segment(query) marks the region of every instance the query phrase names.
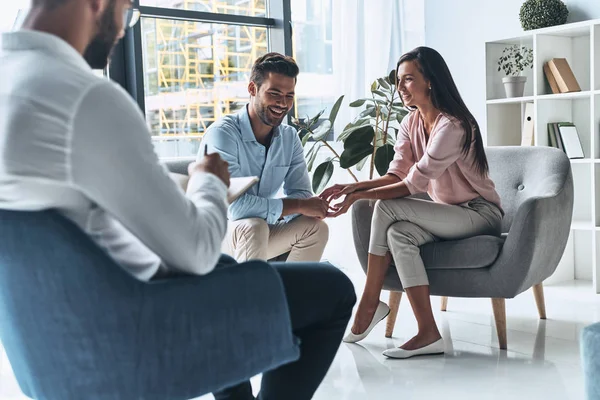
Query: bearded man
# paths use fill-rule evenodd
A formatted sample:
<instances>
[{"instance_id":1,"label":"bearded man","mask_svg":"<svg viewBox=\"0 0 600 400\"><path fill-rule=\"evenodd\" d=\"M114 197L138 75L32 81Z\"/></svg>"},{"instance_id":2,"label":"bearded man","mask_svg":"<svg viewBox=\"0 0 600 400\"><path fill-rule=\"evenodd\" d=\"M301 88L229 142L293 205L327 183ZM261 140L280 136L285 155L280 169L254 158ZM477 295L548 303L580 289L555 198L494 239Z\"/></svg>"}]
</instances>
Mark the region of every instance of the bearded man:
<instances>
[{"instance_id":1,"label":"bearded man","mask_svg":"<svg viewBox=\"0 0 600 400\"><path fill-rule=\"evenodd\" d=\"M320 261L328 239L328 226L323 220L327 215L328 203L313 195L301 142L295 129L282 123L293 106L297 76L300 70L293 58L276 53L269 53L256 60L252 68L248 89L250 100L237 114L225 116L210 127L203 140L197 160L203 159L205 149L216 152L228 163L231 177L258 176L261 181L229 206L229 228L223 244L223 252L232 256L239 262L255 259L265 260L274 259L287 253L287 262ZM278 198L279 190L283 187L283 198Z\"/></svg>"}]
</instances>

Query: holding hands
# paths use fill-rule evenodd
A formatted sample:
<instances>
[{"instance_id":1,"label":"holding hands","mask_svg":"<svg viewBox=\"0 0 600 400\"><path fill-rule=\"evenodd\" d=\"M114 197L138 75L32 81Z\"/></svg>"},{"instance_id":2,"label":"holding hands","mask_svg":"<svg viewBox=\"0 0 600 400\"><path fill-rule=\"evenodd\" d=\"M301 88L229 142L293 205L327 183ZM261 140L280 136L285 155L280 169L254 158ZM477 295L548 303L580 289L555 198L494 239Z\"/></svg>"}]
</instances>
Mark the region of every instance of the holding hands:
<instances>
[{"instance_id":1,"label":"holding hands","mask_svg":"<svg viewBox=\"0 0 600 400\"><path fill-rule=\"evenodd\" d=\"M350 207L359 199L358 194L359 193L357 184L337 184L323 191L319 196L322 199L328 204L328 208L327 217L336 217L347 212ZM332 202L343 197L344 197L343 201L337 203L332 205Z\"/></svg>"}]
</instances>

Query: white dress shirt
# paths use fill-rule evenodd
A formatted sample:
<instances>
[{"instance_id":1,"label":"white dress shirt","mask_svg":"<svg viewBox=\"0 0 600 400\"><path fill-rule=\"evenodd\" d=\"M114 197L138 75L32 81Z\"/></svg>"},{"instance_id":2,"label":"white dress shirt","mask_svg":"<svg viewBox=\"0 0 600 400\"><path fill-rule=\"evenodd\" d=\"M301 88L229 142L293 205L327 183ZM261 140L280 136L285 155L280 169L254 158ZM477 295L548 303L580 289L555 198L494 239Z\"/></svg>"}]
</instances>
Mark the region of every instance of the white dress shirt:
<instances>
[{"instance_id":1,"label":"white dress shirt","mask_svg":"<svg viewBox=\"0 0 600 400\"><path fill-rule=\"evenodd\" d=\"M0 35L0 209L33 210L56 209L79 226L128 271L140 280L149 280L160 269L169 269L196 274L208 274L217 263L227 226L227 189L220 179L210 174L195 173L188 184L187 195L169 177L154 151L148 128L137 105L123 89L106 79L96 76L80 54L62 39L46 33L24 30Z\"/></svg>"}]
</instances>

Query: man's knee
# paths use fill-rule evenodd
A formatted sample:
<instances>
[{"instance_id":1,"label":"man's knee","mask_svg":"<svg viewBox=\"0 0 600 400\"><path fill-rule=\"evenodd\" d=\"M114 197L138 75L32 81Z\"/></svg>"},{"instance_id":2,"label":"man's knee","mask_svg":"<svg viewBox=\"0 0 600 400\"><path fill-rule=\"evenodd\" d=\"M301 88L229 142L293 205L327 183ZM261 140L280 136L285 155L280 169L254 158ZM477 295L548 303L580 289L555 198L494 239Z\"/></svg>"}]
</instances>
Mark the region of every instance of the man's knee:
<instances>
[{"instance_id":1,"label":"man's knee","mask_svg":"<svg viewBox=\"0 0 600 400\"><path fill-rule=\"evenodd\" d=\"M329 238L329 228L327 224L324 220L314 219L313 234L318 241L323 243L326 244Z\"/></svg>"},{"instance_id":2,"label":"man's knee","mask_svg":"<svg viewBox=\"0 0 600 400\"><path fill-rule=\"evenodd\" d=\"M245 220L236 221L236 225L234 229L235 235L238 238L242 237L246 240L258 240L268 242L269 234L269 229L268 225L265 220L258 218L243 219Z\"/></svg>"},{"instance_id":3,"label":"man's knee","mask_svg":"<svg viewBox=\"0 0 600 400\"><path fill-rule=\"evenodd\" d=\"M310 242L326 244L328 240L329 236L329 228L326 222L322 220L315 218L311 217L301 216L294 228L295 232L294 233L302 240L310 240Z\"/></svg>"},{"instance_id":4,"label":"man's knee","mask_svg":"<svg viewBox=\"0 0 600 400\"><path fill-rule=\"evenodd\" d=\"M337 268L332 266L327 266L327 270L330 275L330 287L340 298L348 311L351 312L352 308L356 302L356 292L354 286L352 282L347 275Z\"/></svg>"}]
</instances>

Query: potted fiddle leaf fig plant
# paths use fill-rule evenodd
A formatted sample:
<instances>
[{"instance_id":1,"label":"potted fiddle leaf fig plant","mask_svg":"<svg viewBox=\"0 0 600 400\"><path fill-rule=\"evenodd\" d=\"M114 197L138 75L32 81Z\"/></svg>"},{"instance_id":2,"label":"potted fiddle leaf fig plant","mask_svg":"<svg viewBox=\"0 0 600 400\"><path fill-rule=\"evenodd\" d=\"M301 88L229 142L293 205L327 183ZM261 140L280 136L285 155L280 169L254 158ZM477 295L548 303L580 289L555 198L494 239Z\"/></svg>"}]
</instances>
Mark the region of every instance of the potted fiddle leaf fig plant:
<instances>
[{"instance_id":1,"label":"potted fiddle leaf fig plant","mask_svg":"<svg viewBox=\"0 0 600 400\"><path fill-rule=\"evenodd\" d=\"M314 141L306 155L309 172L312 172L319 150L323 147L328 148L332 155L319 165L314 172L312 182L313 191L318 194L327 187L337 165L346 170L357 183L358 179L351 169L353 167L360 171L368 164L370 168L369 179L373 179L375 171L381 176L385 175L394 156L394 146L398 131L397 126L408 112L401 101L396 90L397 84L396 71L392 70L387 76L378 79L373 82L370 89L371 97L359 99L353 102L348 106L364 108L359 115L343 129L336 141L342 141L344 150L340 154L328 143L326 139L331 131L343 100L344 96L338 98L331 110L329 118L317 126L319 119L325 110L320 111L315 117L301 120L291 119L299 133L303 146L307 146L310 139Z\"/></svg>"},{"instance_id":2,"label":"potted fiddle leaf fig plant","mask_svg":"<svg viewBox=\"0 0 600 400\"><path fill-rule=\"evenodd\" d=\"M515 45L507 46L503 51L501 56L498 61L498 71L503 71L506 75L502 80L504 84L505 92L507 98L516 97L522 97L527 77L522 75L523 71L527 68L533 68L533 50L524 46Z\"/></svg>"}]
</instances>

